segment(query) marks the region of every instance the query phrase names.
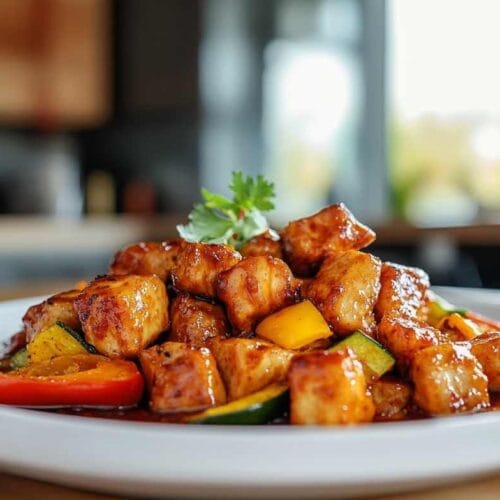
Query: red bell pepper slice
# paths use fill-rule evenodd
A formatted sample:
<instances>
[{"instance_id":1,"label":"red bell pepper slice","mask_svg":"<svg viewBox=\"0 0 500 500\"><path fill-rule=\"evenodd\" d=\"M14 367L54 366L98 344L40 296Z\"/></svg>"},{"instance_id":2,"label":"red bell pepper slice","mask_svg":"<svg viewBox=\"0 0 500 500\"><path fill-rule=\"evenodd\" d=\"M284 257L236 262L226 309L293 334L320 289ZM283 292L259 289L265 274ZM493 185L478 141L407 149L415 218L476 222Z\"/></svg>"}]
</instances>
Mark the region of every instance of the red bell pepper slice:
<instances>
[{"instance_id":1,"label":"red bell pepper slice","mask_svg":"<svg viewBox=\"0 0 500 500\"><path fill-rule=\"evenodd\" d=\"M98 355L82 354L81 355L63 356L16 371L0 374L0 404L5 404L23 406L59 407L63 406L108 407L127 407L136 405L142 397L144 384L143 379L136 365L132 361L114 360Z\"/></svg>"}]
</instances>

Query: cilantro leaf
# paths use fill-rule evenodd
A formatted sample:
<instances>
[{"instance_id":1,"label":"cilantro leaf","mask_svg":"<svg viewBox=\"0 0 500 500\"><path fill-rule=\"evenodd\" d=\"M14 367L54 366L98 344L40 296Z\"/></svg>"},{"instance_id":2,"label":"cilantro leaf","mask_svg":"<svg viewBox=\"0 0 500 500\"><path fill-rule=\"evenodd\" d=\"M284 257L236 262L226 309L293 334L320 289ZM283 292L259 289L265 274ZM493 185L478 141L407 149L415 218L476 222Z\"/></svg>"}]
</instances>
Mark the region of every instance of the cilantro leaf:
<instances>
[{"instance_id":1,"label":"cilantro leaf","mask_svg":"<svg viewBox=\"0 0 500 500\"><path fill-rule=\"evenodd\" d=\"M176 226L180 236L190 242L221 243L230 244L239 249L248 240L268 229L267 221L262 213L273 209L274 185L259 174L255 179L240 172L233 172L230 187L233 193L233 200L202 188L201 193L204 203L195 205L189 216L189 224Z\"/></svg>"}]
</instances>

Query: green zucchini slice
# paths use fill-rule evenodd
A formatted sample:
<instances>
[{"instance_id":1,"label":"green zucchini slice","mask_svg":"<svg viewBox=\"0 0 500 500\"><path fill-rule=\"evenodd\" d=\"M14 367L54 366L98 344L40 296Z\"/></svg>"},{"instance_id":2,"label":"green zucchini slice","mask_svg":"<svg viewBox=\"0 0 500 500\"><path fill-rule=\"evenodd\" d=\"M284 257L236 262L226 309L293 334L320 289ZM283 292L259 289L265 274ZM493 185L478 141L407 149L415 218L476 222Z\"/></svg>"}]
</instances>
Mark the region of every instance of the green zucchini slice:
<instances>
[{"instance_id":1,"label":"green zucchini slice","mask_svg":"<svg viewBox=\"0 0 500 500\"><path fill-rule=\"evenodd\" d=\"M86 350L89 353L93 354L97 354L97 351L94 346L88 343L81 334L77 332L67 325L60 321L56 321L56 325L63 329L79 342Z\"/></svg>"},{"instance_id":2,"label":"green zucchini slice","mask_svg":"<svg viewBox=\"0 0 500 500\"><path fill-rule=\"evenodd\" d=\"M15 370L20 369L26 367L29 361L29 357L28 352L26 347L19 349L10 359L10 367Z\"/></svg>"},{"instance_id":3,"label":"green zucchini slice","mask_svg":"<svg viewBox=\"0 0 500 500\"><path fill-rule=\"evenodd\" d=\"M359 330L339 342L329 349L330 353L347 347L351 348L370 373L379 378L393 368L395 363L395 359L387 349L379 343Z\"/></svg>"},{"instance_id":4,"label":"green zucchini slice","mask_svg":"<svg viewBox=\"0 0 500 500\"><path fill-rule=\"evenodd\" d=\"M264 389L224 405L209 409L187 418L187 422L194 424L244 425L253 425L264 424L284 414L288 406L288 389L286 385L282 384L272 384Z\"/></svg>"},{"instance_id":5,"label":"green zucchini slice","mask_svg":"<svg viewBox=\"0 0 500 500\"><path fill-rule=\"evenodd\" d=\"M459 307L449 302L435 293L429 290L427 293L429 298L428 305L428 320L431 325L437 325L442 318L450 315L454 313L458 314L465 317L468 311L467 309Z\"/></svg>"},{"instance_id":6,"label":"green zucchini slice","mask_svg":"<svg viewBox=\"0 0 500 500\"><path fill-rule=\"evenodd\" d=\"M95 348L86 343L82 337L62 322L56 322L55 324L38 333L32 341L27 346L27 351L30 363L37 363L47 361L55 357L66 355L73 355L89 353L95 354Z\"/></svg>"}]
</instances>

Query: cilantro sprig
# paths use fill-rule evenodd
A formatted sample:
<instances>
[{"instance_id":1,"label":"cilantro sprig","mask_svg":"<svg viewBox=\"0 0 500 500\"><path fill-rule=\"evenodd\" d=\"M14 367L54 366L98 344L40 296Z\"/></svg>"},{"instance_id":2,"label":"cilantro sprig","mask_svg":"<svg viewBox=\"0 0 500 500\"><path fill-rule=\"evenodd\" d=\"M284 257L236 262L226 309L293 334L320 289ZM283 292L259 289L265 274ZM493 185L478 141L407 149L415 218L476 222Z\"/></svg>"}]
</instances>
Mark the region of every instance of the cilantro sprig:
<instances>
[{"instance_id":1,"label":"cilantro sprig","mask_svg":"<svg viewBox=\"0 0 500 500\"><path fill-rule=\"evenodd\" d=\"M180 236L190 242L219 243L229 244L238 249L250 239L268 229L268 222L262 213L274 209L274 185L259 174L255 179L240 172L233 172L230 188L233 193L232 199L211 192L203 188L201 192L203 203L196 204L188 217L189 224L176 226Z\"/></svg>"}]
</instances>

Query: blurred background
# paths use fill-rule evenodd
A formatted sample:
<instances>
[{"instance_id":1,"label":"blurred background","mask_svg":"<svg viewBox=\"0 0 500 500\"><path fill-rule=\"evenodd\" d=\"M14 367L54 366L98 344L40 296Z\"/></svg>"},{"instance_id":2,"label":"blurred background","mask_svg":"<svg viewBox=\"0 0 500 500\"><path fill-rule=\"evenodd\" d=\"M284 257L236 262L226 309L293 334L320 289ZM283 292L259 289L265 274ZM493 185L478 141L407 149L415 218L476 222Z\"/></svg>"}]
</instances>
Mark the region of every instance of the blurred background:
<instances>
[{"instance_id":1,"label":"blurred background","mask_svg":"<svg viewBox=\"0 0 500 500\"><path fill-rule=\"evenodd\" d=\"M104 272L114 250L131 241L168 238L175 234L175 223L184 220L202 185L225 193L232 169L264 174L275 182L279 199L272 220L278 227L291 218L308 215L330 202L344 201L357 216L377 229L378 239L372 250L383 258L426 267L435 284L500 287L500 266L496 263L500 248L500 68L498 64L500 3L495 0L170 0L0 0L0 290L26 286L33 292Z\"/></svg>"}]
</instances>

